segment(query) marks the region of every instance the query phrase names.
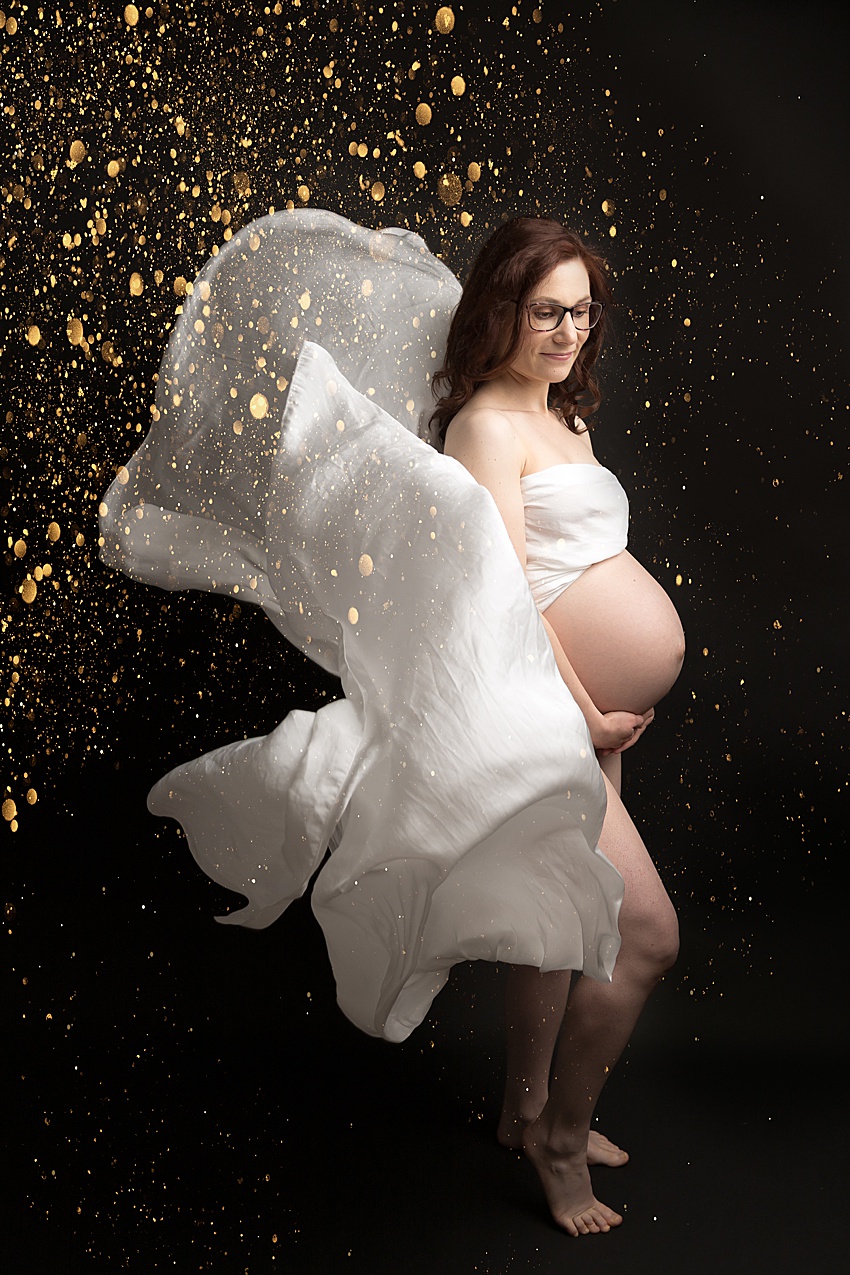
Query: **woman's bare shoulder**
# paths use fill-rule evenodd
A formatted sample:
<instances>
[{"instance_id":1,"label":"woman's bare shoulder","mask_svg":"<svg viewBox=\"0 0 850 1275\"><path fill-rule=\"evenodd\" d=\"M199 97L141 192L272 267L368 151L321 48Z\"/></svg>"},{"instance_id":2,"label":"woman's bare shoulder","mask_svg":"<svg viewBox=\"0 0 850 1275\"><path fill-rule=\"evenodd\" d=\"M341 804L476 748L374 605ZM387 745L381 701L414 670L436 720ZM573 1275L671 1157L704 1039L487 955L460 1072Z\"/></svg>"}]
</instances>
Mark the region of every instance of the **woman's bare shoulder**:
<instances>
[{"instance_id":1,"label":"woman's bare shoulder","mask_svg":"<svg viewBox=\"0 0 850 1275\"><path fill-rule=\"evenodd\" d=\"M515 427L506 412L488 405L469 402L457 413L449 425L446 436L446 451L451 453L451 448L487 447L495 445L501 449L507 446L512 450L522 450L522 443Z\"/></svg>"}]
</instances>

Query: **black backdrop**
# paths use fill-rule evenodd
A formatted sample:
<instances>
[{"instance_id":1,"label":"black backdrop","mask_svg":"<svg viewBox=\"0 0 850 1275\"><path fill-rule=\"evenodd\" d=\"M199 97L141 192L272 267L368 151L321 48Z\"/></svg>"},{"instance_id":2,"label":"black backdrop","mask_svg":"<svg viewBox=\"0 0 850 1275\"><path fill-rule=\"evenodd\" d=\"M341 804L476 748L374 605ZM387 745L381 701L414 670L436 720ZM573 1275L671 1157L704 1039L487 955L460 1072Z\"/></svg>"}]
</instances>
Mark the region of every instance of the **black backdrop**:
<instances>
[{"instance_id":1,"label":"black backdrop","mask_svg":"<svg viewBox=\"0 0 850 1275\"><path fill-rule=\"evenodd\" d=\"M846 20L830 4L650 3L452 5L453 27L436 4L182 4L127 7L61 0L49 9L10 4L0 34L4 83L3 238L3 513L9 523L3 641L6 693L3 806L8 1156L4 1270L549 1272L568 1259L589 1270L839 1270L828 1201L840 1195L841 1066L847 1045L838 959L846 797L846 631L839 515L845 509L847 369L841 338L848 298ZM629 1169L600 1175L601 1197L627 1210L620 1233L573 1246L548 1225L524 1165L491 1142L500 1081L499 970L461 968L421 1029L401 1048L361 1038L337 1012L322 943L305 902L262 935L222 930L209 919L233 901L197 872L176 829L146 815L144 792L169 765L232 738L265 732L292 707L319 707L337 688L279 641L264 618L218 598L160 594L111 575L96 562L96 509L104 487L145 432L155 370L182 292L213 248L255 215L309 202L368 224L414 227L459 275L501 213L543 212L559 217L604 247L619 302L595 447L633 499L632 549L675 598L690 642L684 673L628 767L626 796L682 916L683 957L654 1000L601 1106L601 1124L633 1151Z\"/></svg>"}]
</instances>

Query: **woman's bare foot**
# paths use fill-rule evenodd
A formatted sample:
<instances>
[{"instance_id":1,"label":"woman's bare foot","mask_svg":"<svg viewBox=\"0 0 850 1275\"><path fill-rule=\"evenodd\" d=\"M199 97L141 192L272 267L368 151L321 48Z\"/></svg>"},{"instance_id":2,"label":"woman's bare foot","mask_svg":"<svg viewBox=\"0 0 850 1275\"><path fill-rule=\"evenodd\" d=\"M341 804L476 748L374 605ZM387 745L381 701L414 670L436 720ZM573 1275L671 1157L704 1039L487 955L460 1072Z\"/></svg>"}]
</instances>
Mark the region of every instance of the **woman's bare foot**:
<instances>
[{"instance_id":1,"label":"woman's bare foot","mask_svg":"<svg viewBox=\"0 0 850 1275\"><path fill-rule=\"evenodd\" d=\"M592 1129L588 1134L587 1153L587 1162L589 1166L597 1165L609 1167L620 1167L630 1159L628 1153L612 1142L604 1134ZM526 1128L536 1119L536 1115L527 1118L517 1115L513 1116L504 1108L497 1129L497 1141L504 1147L515 1150L523 1150L523 1135Z\"/></svg>"},{"instance_id":2,"label":"woman's bare foot","mask_svg":"<svg viewBox=\"0 0 850 1275\"><path fill-rule=\"evenodd\" d=\"M538 1172L554 1221L573 1236L606 1232L623 1222L620 1215L596 1199L593 1193L583 1144L573 1151L566 1145L555 1149L549 1145L538 1121L527 1127L523 1135L524 1151Z\"/></svg>"}]
</instances>

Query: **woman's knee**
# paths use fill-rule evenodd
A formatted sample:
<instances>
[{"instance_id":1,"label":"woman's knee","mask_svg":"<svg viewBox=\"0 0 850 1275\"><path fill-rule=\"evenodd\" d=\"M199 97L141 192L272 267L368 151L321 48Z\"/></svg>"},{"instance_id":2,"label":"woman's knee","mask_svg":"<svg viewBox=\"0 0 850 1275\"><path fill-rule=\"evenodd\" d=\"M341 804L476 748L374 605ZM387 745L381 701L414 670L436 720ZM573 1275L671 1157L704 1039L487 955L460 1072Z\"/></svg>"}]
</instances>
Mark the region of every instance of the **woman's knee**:
<instances>
[{"instance_id":1,"label":"woman's knee","mask_svg":"<svg viewBox=\"0 0 850 1275\"><path fill-rule=\"evenodd\" d=\"M661 899L650 902L643 906L625 909L621 921L622 949L623 955L647 968L656 976L660 976L672 968L677 960L679 949L679 928L675 909L665 893Z\"/></svg>"}]
</instances>

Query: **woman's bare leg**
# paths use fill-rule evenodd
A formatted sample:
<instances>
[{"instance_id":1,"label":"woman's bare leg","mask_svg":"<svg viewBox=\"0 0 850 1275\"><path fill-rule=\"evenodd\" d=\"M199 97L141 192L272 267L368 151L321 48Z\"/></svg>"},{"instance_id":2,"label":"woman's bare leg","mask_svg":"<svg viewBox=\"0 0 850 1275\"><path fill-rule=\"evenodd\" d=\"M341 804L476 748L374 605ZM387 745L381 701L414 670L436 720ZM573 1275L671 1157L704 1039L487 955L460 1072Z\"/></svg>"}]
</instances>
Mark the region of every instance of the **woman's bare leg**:
<instances>
[{"instance_id":1,"label":"woman's bare leg","mask_svg":"<svg viewBox=\"0 0 850 1275\"><path fill-rule=\"evenodd\" d=\"M533 966L509 966L505 997L506 1055L506 1079L503 1106L497 1130L497 1140L505 1147L522 1150L524 1129L541 1114L549 1095L549 1079L556 1042L564 1018L571 978L571 971L554 971L543 974ZM629 1155L597 1130L590 1130L588 1140L588 1163L617 1167L627 1162Z\"/></svg>"},{"instance_id":2,"label":"woman's bare leg","mask_svg":"<svg viewBox=\"0 0 850 1275\"><path fill-rule=\"evenodd\" d=\"M540 1116L524 1133L524 1147L540 1176L554 1219L572 1235L606 1231L623 1219L594 1198L587 1165L587 1137L595 1105L604 1084L626 1044L653 986L674 961L677 949L676 915L641 839L609 780L608 807L599 846L625 877L625 894L620 916L622 944L610 985L581 977L570 998L550 1080L549 1099Z\"/></svg>"}]
</instances>

